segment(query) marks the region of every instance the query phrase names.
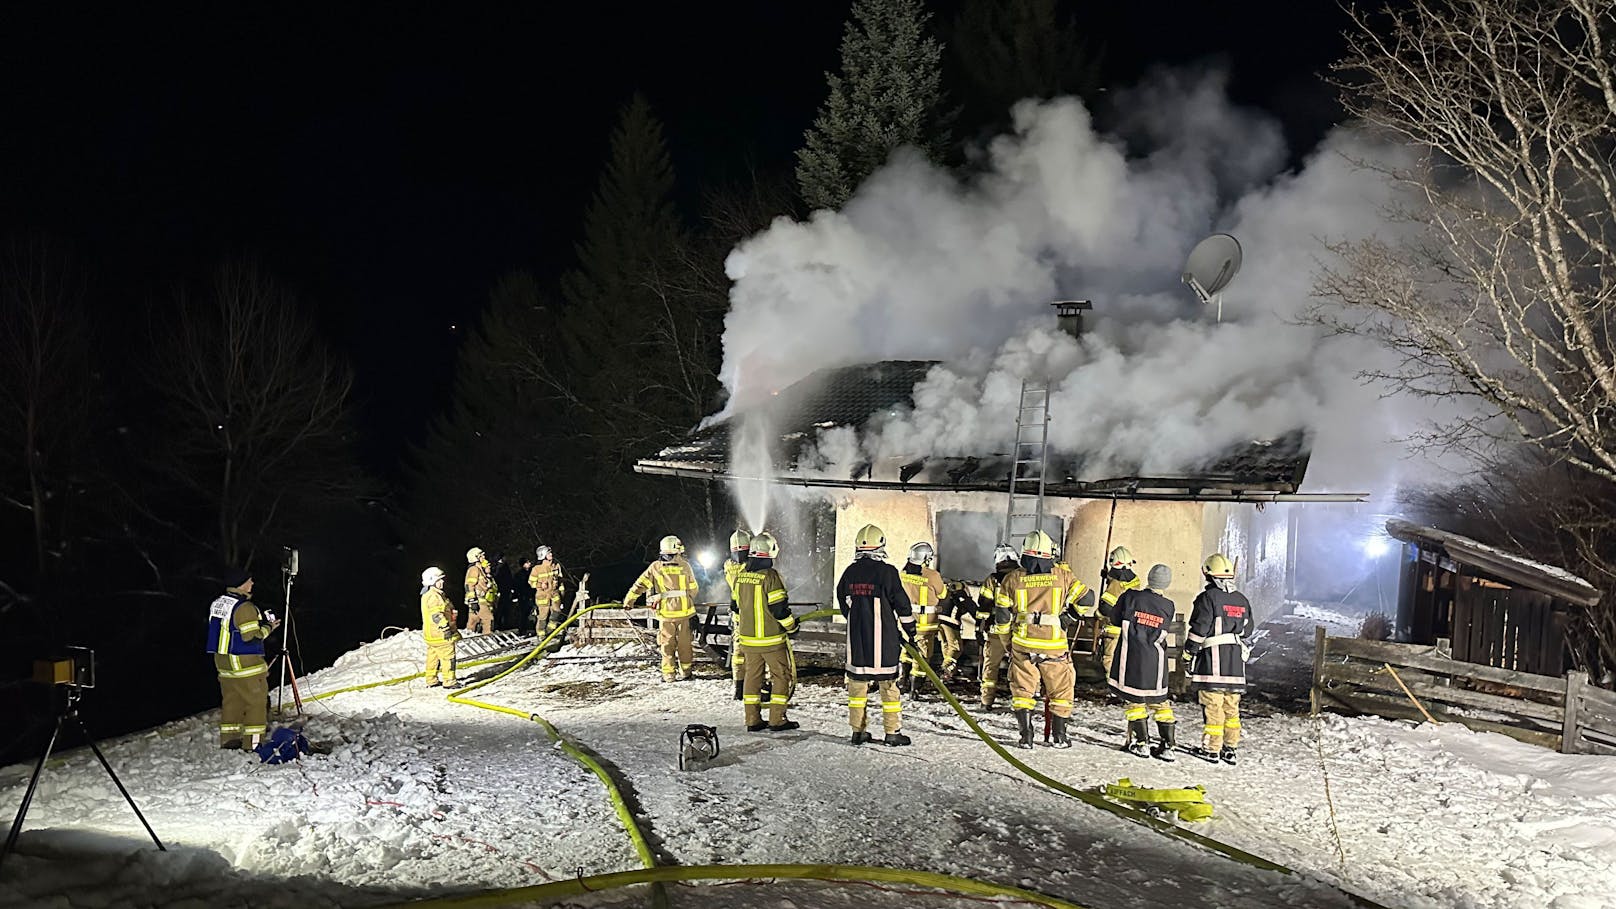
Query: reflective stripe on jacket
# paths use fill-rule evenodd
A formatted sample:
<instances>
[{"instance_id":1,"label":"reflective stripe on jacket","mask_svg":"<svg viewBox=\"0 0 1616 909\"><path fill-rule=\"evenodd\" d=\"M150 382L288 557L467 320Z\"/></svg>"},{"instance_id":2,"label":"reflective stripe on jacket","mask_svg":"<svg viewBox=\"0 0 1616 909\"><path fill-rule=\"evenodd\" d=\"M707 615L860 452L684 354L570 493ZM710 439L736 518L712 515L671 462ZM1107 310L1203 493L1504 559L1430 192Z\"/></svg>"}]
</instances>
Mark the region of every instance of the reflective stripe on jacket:
<instances>
[{"instance_id":1,"label":"reflective stripe on jacket","mask_svg":"<svg viewBox=\"0 0 1616 909\"><path fill-rule=\"evenodd\" d=\"M656 612L659 619L677 619L695 616L694 600L698 585L691 566L683 556L677 556L671 561L657 561L650 564L635 582L624 599L625 607L643 594L657 594Z\"/></svg>"},{"instance_id":2,"label":"reflective stripe on jacket","mask_svg":"<svg viewBox=\"0 0 1616 909\"><path fill-rule=\"evenodd\" d=\"M1012 643L1027 650L1046 652L1064 652L1069 645L1059 617L1074 605L1089 589L1070 571L1057 564L1046 574L1029 574L1018 568L1007 574L1000 586L996 598L997 606L993 631L1000 633L1006 630L1013 630Z\"/></svg>"},{"instance_id":3,"label":"reflective stripe on jacket","mask_svg":"<svg viewBox=\"0 0 1616 909\"><path fill-rule=\"evenodd\" d=\"M261 613L243 592L232 589L214 600L210 607L208 652L216 655L216 665L219 676L223 678L248 678L267 674L264 641L270 630L261 624Z\"/></svg>"},{"instance_id":4,"label":"reflective stripe on jacket","mask_svg":"<svg viewBox=\"0 0 1616 909\"><path fill-rule=\"evenodd\" d=\"M1197 597L1192 606L1187 635L1187 649L1196 650L1189 668L1189 679L1201 689L1240 692L1246 688L1246 641L1250 638L1254 625L1249 600L1239 591L1226 591L1210 584Z\"/></svg>"},{"instance_id":5,"label":"reflective stripe on jacket","mask_svg":"<svg viewBox=\"0 0 1616 909\"><path fill-rule=\"evenodd\" d=\"M1119 599L1116 614L1121 632L1108 680L1109 686L1127 701L1139 703L1158 703L1168 698L1168 661L1166 650L1169 643L1169 631L1176 612L1175 603L1153 589L1129 590Z\"/></svg>"},{"instance_id":6,"label":"reflective stripe on jacket","mask_svg":"<svg viewBox=\"0 0 1616 909\"><path fill-rule=\"evenodd\" d=\"M910 599L916 621L915 632L920 633L938 630L938 617L940 605L947 594L947 589L941 574L934 569L910 563L900 572L900 580Z\"/></svg>"},{"instance_id":7,"label":"reflective stripe on jacket","mask_svg":"<svg viewBox=\"0 0 1616 909\"><path fill-rule=\"evenodd\" d=\"M535 592L535 604L542 605L559 601L564 593L564 583L562 567L554 560L546 560L536 564L529 573L528 582Z\"/></svg>"},{"instance_id":8,"label":"reflective stripe on jacket","mask_svg":"<svg viewBox=\"0 0 1616 909\"><path fill-rule=\"evenodd\" d=\"M772 566L759 571L742 570L736 573L733 590L734 613L732 618L736 643L744 647L769 648L786 642L786 635L796 629L797 622L788 605L788 592L780 575Z\"/></svg>"},{"instance_id":9,"label":"reflective stripe on jacket","mask_svg":"<svg viewBox=\"0 0 1616 909\"><path fill-rule=\"evenodd\" d=\"M469 565L465 576L464 595L464 603L474 606L483 603L494 604L498 598L498 586L494 581L485 559Z\"/></svg>"},{"instance_id":10,"label":"reflective stripe on jacket","mask_svg":"<svg viewBox=\"0 0 1616 909\"><path fill-rule=\"evenodd\" d=\"M877 681L898 678L902 626L914 627L914 618L907 593L895 567L874 557L859 557L845 569L837 584L837 604L847 623L845 672L856 681Z\"/></svg>"},{"instance_id":11,"label":"reflective stripe on jacket","mask_svg":"<svg viewBox=\"0 0 1616 909\"><path fill-rule=\"evenodd\" d=\"M453 605L441 590L434 586L425 588L421 592L421 603L423 626L423 638L427 644L439 644L459 640Z\"/></svg>"}]
</instances>

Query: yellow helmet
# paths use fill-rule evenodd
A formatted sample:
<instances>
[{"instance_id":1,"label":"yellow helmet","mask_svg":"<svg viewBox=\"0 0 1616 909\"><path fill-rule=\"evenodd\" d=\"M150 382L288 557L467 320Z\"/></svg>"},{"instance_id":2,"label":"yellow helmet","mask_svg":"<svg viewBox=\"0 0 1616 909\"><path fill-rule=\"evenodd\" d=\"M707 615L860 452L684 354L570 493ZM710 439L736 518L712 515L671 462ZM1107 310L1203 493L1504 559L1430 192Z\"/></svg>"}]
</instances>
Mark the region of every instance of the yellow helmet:
<instances>
[{"instance_id":1,"label":"yellow helmet","mask_svg":"<svg viewBox=\"0 0 1616 909\"><path fill-rule=\"evenodd\" d=\"M1234 577L1235 569L1230 559L1221 553L1214 553L1206 559L1203 568L1203 573L1212 578L1226 579Z\"/></svg>"},{"instance_id":2,"label":"yellow helmet","mask_svg":"<svg viewBox=\"0 0 1616 909\"><path fill-rule=\"evenodd\" d=\"M753 539L752 535L747 530L738 530L730 535L729 543L731 551L739 551L748 549Z\"/></svg>"},{"instance_id":3,"label":"yellow helmet","mask_svg":"<svg viewBox=\"0 0 1616 909\"><path fill-rule=\"evenodd\" d=\"M660 540L659 551L664 556L669 556L683 554L686 550L684 545L680 539L674 535L667 535Z\"/></svg>"},{"instance_id":4,"label":"yellow helmet","mask_svg":"<svg viewBox=\"0 0 1616 909\"><path fill-rule=\"evenodd\" d=\"M1108 562L1111 567L1120 569L1135 564L1135 560L1129 550L1123 546L1118 546L1112 550L1108 557Z\"/></svg>"},{"instance_id":5,"label":"yellow helmet","mask_svg":"<svg viewBox=\"0 0 1616 909\"><path fill-rule=\"evenodd\" d=\"M867 524L858 531L855 540L855 552L872 552L883 549L885 545L885 539L884 532L877 526L873 524Z\"/></svg>"},{"instance_id":6,"label":"yellow helmet","mask_svg":"<svg viewBox=\"0 0 1616 909\"><path fill-rule=\"evenodd\" d=\"M466 556L468 563L475 563L481 560L485 555L484 550L478 547L472 547L467 551Z\"/></svg>"},{"instance_id":7,"label":"yellow helmet","mask_svg":"<svg viewBox=\"0 0 1616 909\"><path fill-rule=\"evenodd\" d=\"M773 559L777 558L779 553L779 545L773 536L767 532L763 532L751 537L750 544L750 555L754 557Z\"/></svg>"},{"instance_id":8,"label":"yellow helmet","mask_svg":"<svg viewBox=\"0 0 1616 909\"><path fill-rule=\"evenodd\" d=\"M1022 552L1024 556L1043 558L1053 558L1055 545L1051 537L1046 533L1040 530L1036 530L1027 534L1023 541Z\"/></svg>"}]
</instances>

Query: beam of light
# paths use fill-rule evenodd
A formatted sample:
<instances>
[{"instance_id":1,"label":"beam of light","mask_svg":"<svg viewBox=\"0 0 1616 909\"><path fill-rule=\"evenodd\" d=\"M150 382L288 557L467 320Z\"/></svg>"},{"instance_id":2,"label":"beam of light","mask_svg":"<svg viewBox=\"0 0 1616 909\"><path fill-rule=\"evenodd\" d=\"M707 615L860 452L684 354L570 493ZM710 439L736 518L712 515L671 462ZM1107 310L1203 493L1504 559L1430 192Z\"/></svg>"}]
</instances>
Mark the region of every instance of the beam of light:
<instances>
[{"instance_id":1,"label":"beam of light","mask_svg":"<svg viewBox=\"0 0 1616 909\"><path fill-rule=\"evenodd\" d=\"M717 558L713 550L709 549L703 549L698 553L697 558L699 564L705 569L711 569L717 562Z\"/></svg>"},{"instance_id":2,"label":"beam of light","mask_svg":"<svg viewBox=\"0 0 1616 909\"><path fill-rule=\"evenodd\" d=\"M1377 559L1387 554L1391 549L1390 540L1382 536L1373 536L1364 540L1361 545L1365 556L1371 559Z\"/></svg>"}]
</instances>

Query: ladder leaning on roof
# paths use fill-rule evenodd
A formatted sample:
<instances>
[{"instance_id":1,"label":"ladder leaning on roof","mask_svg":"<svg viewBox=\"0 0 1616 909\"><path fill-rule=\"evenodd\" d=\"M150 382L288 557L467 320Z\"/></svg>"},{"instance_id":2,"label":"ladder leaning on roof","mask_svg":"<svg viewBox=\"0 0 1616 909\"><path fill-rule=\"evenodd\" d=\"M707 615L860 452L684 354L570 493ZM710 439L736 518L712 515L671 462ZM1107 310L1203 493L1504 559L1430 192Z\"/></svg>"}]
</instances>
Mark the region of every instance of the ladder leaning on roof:
<instances>
[{"instance_id":1,"label":"ladder leaning on roof","mask_svg":"<svg viewBox=\"0 0 1616 909\"><path fill-rule=\"evenodd\" d=\"M1022 384L1017 415L1015 442L1009 480L1009 491L1003 541L1017 546L1022 536L1034 530L1042 530L1045 489L1045 476L1048 462L1049 384L1047 380L1027 379Z\"/></svg>"}]
</instances>

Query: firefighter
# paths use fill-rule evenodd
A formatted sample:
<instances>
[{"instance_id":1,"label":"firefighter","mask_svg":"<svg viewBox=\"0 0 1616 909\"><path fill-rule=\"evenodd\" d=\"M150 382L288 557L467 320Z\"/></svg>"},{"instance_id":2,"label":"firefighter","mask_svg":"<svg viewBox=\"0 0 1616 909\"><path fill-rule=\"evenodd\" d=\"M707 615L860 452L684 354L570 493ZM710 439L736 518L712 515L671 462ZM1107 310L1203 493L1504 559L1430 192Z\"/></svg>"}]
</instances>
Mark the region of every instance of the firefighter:
<instances>
[{"instance_id":1,"label":"firefighter","mask_svg":"<svg viewBox=\"0 0 1616 909\"><path fill-rule=\"evenodd\" d=\"M994 551L995 569L983 582L979 592L977 608L974 616L981 646L981 678L980 703L983 709L990 710L995 706L1002 663L1008 655L1011 635L1008 631L1001 633L991 630L992 618L1000 585L1009 572L1020 567L1019 556L1014 547L1001 542Z\"/></svg>"},{"instance_id":2,"label":"firefighter","mask_svg":"<svg viewBox=\"0 0 1616 909\"><path fill-rule=\"evenodd\" d=\"M267 623L250 599L254 581L247 571L233 570L225 576L226 591L210 604L208 652L213 655L221 692L219 748L251 750L258 746L267 728L268 690L264 641L279 624L273 621Z\"/></svg>"},{"instance_id":3,"label":"firefighter","mask_svg":"<svg viewBox=\"0 0 1616 909\"><path fill-rule=\"evenodd\" d=\"M903 642L912 638L915 620L905 587L896 569L886 562L885 534L874 524L864 526L855 537L855 559L844 571L837 584L837 605L847 624L845 665L852 744L858 746L873 739L867 728L867 700L872 683L879 689L885 735L883 743L890 746L907 746L912 740L901 732L901 700L897 681Z\"/></svg>"},{"instance_id":4,"label":"firefighter","mask_svg":"<svg viewBox=\"0 0 1616 909\"><path fill-rule=\"evenodd\" d=\"M932 543L921 541L910 546L907 562L899 576L910 601L915 618L914 643L922 658L929 662L940 632L939 611L947 594L947 587L941 575L932 566L935 559L935 551ZM905 679L910 679L915 670L908 654L901 654L900 688ZM912 679L910 693L914 692Z\"/></svg>"},{"instance_id":5,"label":"firefighter","mask_svg":"<svg viewBox=\"0 0 1616 909\"><path fill-rule=\"evenodd\" d=\"M647 605L654 608L659 625L658 638L662 658L661 665L664 682L692 678L693 664L692 620L695 614L695 598L698 585L692 567L684 556L685 546L676 535L662 537L659 548L660 559L650 564L634 583L622 601L626 609L642 594L647 596Z\"/></svg>"},{"instance_id":6,"label":"firefighter","mask_svg":"<svg viewBox=\"0 0 1616 909\"><path fill-rule=\"evenodd\" d=\"M461 687L455 678L456 668L455 642L460 638L453 604L444 593L445 573L437 567L430 567L422 572L421 606L423 623L423 639L426 645L425 677L429 680L427 687L445 687L451 689Z\"/></svg>"},{"instance_id":7,"label":"firefighter","mask_svg":"<svg viewBox=\"0 0 1616 909\"><path fill-rule=\"evenodd\" d=\"M1207 583L1192 605L1185 651L1190 667L1190 680L1196 688L1203 715L1203 737L1199 745L1191 749L1192 754L1210 761L1221 760L1232 765L1237 761L1236 752L1241 736L1239 705L1246 683L1246 663L1254 624L1248 599L1234 587L1234 565L1223 553L1213 553L1203 564L1203 574Z\"/></svg>"},{"instance_id":8,"label":"firefighter","mask_svg":"<svg viewBox=\"0 0 1616 909\"><path fill-rule=\"evenodd\" d=\"M499 597L499 591L488 558L480 547L472 547L466 554L468 564L464 587L464 601L468 615L466 631L470 633L486 633L494 631L493 608Z\"/></svg>"},{"instance_id":9,"label":"firefighter","mask_svg":"<svg viewBox=\"0 0 1616 909\"><path fill-rule=\"evenodd\" d=\"M1070 570L1054 565L1054 541L1040 529L1028 533L1023 541L1021 567L1010 571L999 585L993 617L995 633L1011 632L1011 672L1012 704L1020 730L1019 748L1033 748L1033 710L1040 685L1052 716L1053 747L1071 748L1067 727L1071 712L1075 677L1066 630L1067 615L1093 599L1092 593Z\"/></svg>"},{"instance_id":10,"label":"firefighter","mask_svg":"<svg viewBox=\"0 0 1616 909\"><path fill-rule=\"evenodd\" d=\"M1163 593L1171 583L1172 574L1168 565L1156 564L1149 569L1146 588L1127 590L1118 600L1115 617L1120 629L1118 648L1108 676L1110 688L1123 700L1128 729L1122 749L1139 756L1150 755L1169 762L1173 760L1175 718L1168 696L1168 658L1169 628L1177 608ZM1148 718L1153 712L1161 741L1150 747Z\"/></svg>"},{"instance_id":11,"label":"firefighter","mask_svg":"<svg viewBox=\"0 0 1616 909\"><path fill-rule=\"evenodd\" d=\"M749 559L752 537L749 531L739 529L730 535L730 558L723 566L725 579L731 593L731 620L732 632L735 621L734 594L737 575L744 570ZM734 700L743 700L744 670L745 655L743 649L734 644L733 633L729 654L734 684Z\"/></svg>"},{"instance_id":12,"label":"firefighter","mask_svg":"<svg viewBox=\"0 0 1616 909\"><path fill-rule=\"evenodd\" d=\"M1107 555L1107 566L1102 575L1104 585L1100 600L1099 612L1106 619L1102 632L1102 664L1105 674L1109 676L1117 647L1120 627L1114 617L1116 606L1123 593L1143 586L1143 580L1132 570L1136 562L1127 547L1118 546Z\"/></svg>"},{"instance_id":13,"label":"firefighter","mask_svg":"<svg viewBox=\"0 0 1616 909\"><path fill-rule=\"evenodd\" d=\"M743 697L745 722L748 732L783 731L799 728L799 724L787 718L787 709L794 682L794 668L788 636L798 631L798 623L788 605L788 592L774 564L779 552L779 545L769 533L760 533L750 539L748 562L736 575L732 590L734 643L746 653ZM765 723L761 715L765 678L770 682L768 698L769 720Z\"/></svg>"},{"instance_id":14,"label":"firefighter","mask_svg":"<svg viewBox=\"0 0 1616 909\"><path fill-rule=\"evenodd\" d=\"M535 632L541 641L553 632L565 619L565 610L563 606L564 584L563 570L554 558L552 549L547 545L538 545L535 550L536 561L527 576L527 582L534 591L534 610Z\"/></svg>"},{"instance_id":15,"label":"firefighter","mask_svg":"<svg viewBox=\"0 0 1616 909\"><path fill-rule=\"evenodd\" d=\"M971 599L963 582L951 580L946 582L947 592L938 613L939 630L942 641L942 675L945 680L953 681L957 675L958 663L962 650L962 633L961 629L963 618L971 609Z\"/></svg>"}]
</instances>

